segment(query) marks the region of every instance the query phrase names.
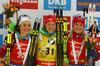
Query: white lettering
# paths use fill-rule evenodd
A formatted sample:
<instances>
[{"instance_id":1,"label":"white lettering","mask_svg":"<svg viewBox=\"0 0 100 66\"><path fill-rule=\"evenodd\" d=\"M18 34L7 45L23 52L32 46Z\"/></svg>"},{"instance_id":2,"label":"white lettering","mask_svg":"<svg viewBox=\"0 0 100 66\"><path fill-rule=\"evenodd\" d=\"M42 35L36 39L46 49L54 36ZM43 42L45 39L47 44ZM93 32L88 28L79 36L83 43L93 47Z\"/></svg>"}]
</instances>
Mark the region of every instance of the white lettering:
<instances>
[{"instance_id":1,"label":"white lettering","mask_svg":"<svg viewBox=\"0 0 100 66\"><path fill-rule=\"evenodd\" d=\"M20 0L20 4L23 4L22 1L23 0Z\"/></svg>"},{"instance_id":2,"label":"white lettering","mask_svg":"<svg viewBox=\"0 0 100 66\"><path fill-rule=\"evenodd\" d=\"M31 3L36 3L34 2L31 0Z\"/></svg>"},{"instance_id":3,"label":"white lettering","mask_svg":"<svg viewBox=\"0 0 100 66\"><path fill-rule=\"evenodd\" d=\"M78 50L75 51L76 57L78 57L80 51ZM73 49L70 54L73 56L74 56Z\"/></svg>"},{"instance_id":4,"label":"white lettering","mask_svg":"<svg viewBox=\"0 0 100 66\"><path fill-rule=\"evenodd\" d=\"M52 8L54 7L48 6L48 8Z\"/></svg>"},{"instance_id":5,"label":"white lettering","mask_svg":"<svg viewBox=\"0 0 100 66\"><path fill-rule=\"evenodd\" d=\"M27 0L23 0L23 3L27 2L25 1Z\"/></svg>"},{"instance_id":6,"label":"white lettering","mask_svg":"<svg viewBox=\"0 0 100 66\"><path fill-rule=\"evenodd\" d=\"M34 1L34 3L37 3L37 1Z\"/></svg>"},{"instance_id":7,"label":"white lettering","mask_svg":"<svg viewBox=\"0 0 100 66\"><path fill-rule=\"evenodd\" d=\"M66 7L63 7L63 9L66 9ZM69 22L68 23L69 25Z\"/></svg>"},{"instance_id":8,"label":"white lettering","mask_svg":"<svg viewBox=\"0 0 100 66\"><path fill-rule=\"evenodd\" d=\"M52 0L52 3L51 0L49 0L49 4L52 5L54 2L54 0Z\"/></svg>"},{"instance_id":9,"label":"white lettering","mask_svg":"<svg viewBox=\"0 0 100 66\"><path fill-rule=\"evenodd\" d=\"M38 3L37 0L11 0L11 2L19 3L21 5L24 3Z\"/></svg>"},{"instance_id":10,"label":"white lettering","mask_svg":"<svg viewBox=\"0 0 100 66\"><path fill-rule=\"evenodd\" d=\"M11 0L11 2L14 2L14 0Z\"/></svg>"},{"instance_id":11,"label":"white lettering","mask_svg":"<svg viewBox=\"0 0 100 66\"><path fill-rule=\"evenodd\" d=\"M50 65L56 65L56 63L50 63Z\"/></svg>"},{"instance_id":12,"label":"white lettering","mask_svg":"<svg viewBox=\"0 0 100 66\"><path fill-rule=\"evenodd\" d=\"M32 3L28 0L27 2L28 3Z\"/></svg>"},{"instance_id":13,"label":"white lettering","mask_svg":"<svg viewBox=\"0 0 100 66\"><path fill-rule=\"evenodd\" d=\"M75 44L81 44L83 43L79 42L74 41Z\"/></svg>"},{"instance_id":14,"label":"white lettering","mask_svg":"<svg viewBox=\"0 0 100 66\"><path fill-rule=\"evenodd\" d=\"M66 5L66 0L62 0L61 3L61 5Z\"/></svg>"},{"instance_id":15,"label":"white lettering","mask_svg":"<svg viewBox=\"0 0 100 66\"><path fill-rule=\"evenodd\" d=\"M55 3L55 5L60 5L59 0L56 0Z\"/></svg>"},{"instance_id":16,"label":"white lettering","mask_svg":"<svg viewBox=\"0 0 100 66\"><path fill-rule=\"evenodd\" d=\"M19 2L19 0L15 1L18 2Z\"/></svg>"},{"instance_id":17,"label":"white lettering","mask_svg":"<svg viewBox=\"0 0 100 66\"><path fill-rule=\"evenodd\" d=\"M66 0L61 0L61 4L59 0L49 0L48 3L48 4L53 5L51 4L60 5L66 5Z\"/></svg>"},{"instance_id":18,"label":"white lettering","mask_svg":"<svg viewBox=\"0 0 100 66\"><path fill-rule=\"evenodd\" d=\"M49 63L42 62L42 64L47 65Z\"/></svg>"},{"instance_id":19,"label":"white lettering","mask_svg":"<svg viewBox=\"0 0 100 66\"><path fill-rule=\"evenodd\" d=\"M56 9L58 7L54 6L48 6L48 8L52 8ZM63 9L66 9L66 7L63 7ZM69 24L69 23L68 22L68 24ZM71 42L70 41L70 43L71 43Z\"/></svg>"}]
</instances>

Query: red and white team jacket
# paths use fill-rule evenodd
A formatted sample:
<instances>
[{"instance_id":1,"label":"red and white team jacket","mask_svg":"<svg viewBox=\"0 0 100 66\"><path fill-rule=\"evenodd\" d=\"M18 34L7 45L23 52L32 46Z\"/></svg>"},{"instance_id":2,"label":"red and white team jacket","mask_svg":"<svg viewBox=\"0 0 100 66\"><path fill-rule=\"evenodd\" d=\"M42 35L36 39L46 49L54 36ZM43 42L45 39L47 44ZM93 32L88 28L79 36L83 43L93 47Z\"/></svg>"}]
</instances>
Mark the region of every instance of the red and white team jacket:
<instances>
[{"instance_id":1,"label":"red and white team jacket","mask_svg":"<svg viewBox=\"0 0 100 66\"><path fill-rule=\"evenodd\" d=\"M67 43L67 56L69 60L69 63L74 64L75 64L74 56L73 52L72 43L72 39L73 39L75 50L76 58L77 60L78 58L78 64L85 64L85 56L86 58L85 53L86 49L84 44L83 47L83 48L79 57L79 60L78 57L78 55L80 51L82 44L83 40L82 35L78 35L75 33L73 33L71 38L70 36Z\"/></svg>"},{"instance_id":2,"label":"red and white team jacket","mask_svg":"<svg viewBox=\"0 0 100 66\"><path fill-rule=\"evenodd\" d=\"M16 64L23 64L22 60L23 61L22 55L24 58L24 56L26 52L27 47L28 45L29 39L25 40L20 40L18 37L20 48L21 48L22 56L21 56L16 42L15 41L15 45L14 45L12 50L10 54L10 62ZM7 44L5 44L4 41L0 49L0 57L4 57L7 51ZM13 41L12 41L10 45L11 46ZM12 36L13 38L13 33Z\"/></svg>"}]
</instances>

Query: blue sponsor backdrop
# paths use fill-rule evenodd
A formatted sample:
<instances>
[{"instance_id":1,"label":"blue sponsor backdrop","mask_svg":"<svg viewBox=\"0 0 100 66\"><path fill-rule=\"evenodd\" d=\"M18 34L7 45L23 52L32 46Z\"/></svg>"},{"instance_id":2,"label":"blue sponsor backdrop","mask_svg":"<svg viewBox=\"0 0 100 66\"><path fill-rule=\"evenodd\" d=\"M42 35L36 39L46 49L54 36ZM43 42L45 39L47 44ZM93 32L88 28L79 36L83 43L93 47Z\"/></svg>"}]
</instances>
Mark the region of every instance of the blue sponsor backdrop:
<instances>
[{"instance_id":1,"label":"blue sponsor backdrop","mask_svg":"<svg viewBox=\"0 0 100 66\"><path fill-rule=\"evenodd\" d=\"M1 47L1 46L3 42L3 35L0 34L0 49Z\"/></svg>"},{"instance_id":2,"label":"blue sponsor backdrop","mask_svg":"<svg viewBox=\"0 0 100 66\"><path fill-rule=\"evenodd\" d=\"M0 28L3 28L3 14L0 14Z\"/></svg>"},{"instance_id":3,"label":"blue sponsor backdrop","mask_svg":"<svg viewBox=\"0 0 100 66\"><path fill-rule=\"evenodd\" d=\"M93 3L91 4L95 3L96 5L96 11L100 11L100 0L77 0L77 11L82 11L84 7L85 8L88 8L89 3Z\"/></svg>"},{"instance_id":4,"label":"blue sponsor backdrop","mask_svg":"<svg viewBox=\"0 0 100 66\"><path fill-rule=\"evenodd\" d=\"M63 10L71 10L71 0L44 0L44 10L52 10L56 8L57 8L58 5L63 5Z\"/></svg>"}]
</instances>

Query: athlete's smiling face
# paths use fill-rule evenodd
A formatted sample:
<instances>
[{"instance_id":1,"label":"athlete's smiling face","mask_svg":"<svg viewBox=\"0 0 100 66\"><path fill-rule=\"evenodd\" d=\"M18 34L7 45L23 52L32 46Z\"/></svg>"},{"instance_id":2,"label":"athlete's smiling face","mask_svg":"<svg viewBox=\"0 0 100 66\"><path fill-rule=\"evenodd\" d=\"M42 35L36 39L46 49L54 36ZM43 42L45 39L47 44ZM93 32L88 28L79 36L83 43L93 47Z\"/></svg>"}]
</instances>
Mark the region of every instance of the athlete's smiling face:
<instances>
[{"instance_id":1,"label":"athlete's smiling face","mask_svg":"<svg viewBox=\"0 0 100 66\"><path fill-rule=\"evenodd\" d=\"M54 22L48 22L47 24L46 22L45 28L47 31L48 32L52 34L56 29L56 23Z\"/></svg>"},{"instance_id":2,"label":"athlete's smiling face","mask_svg":"<svg viewBox=\"0 0 100 66\"><path fill-rule=\"evenodd\" d=\"M20 30L20 35L28 36L27 35L27 33L28 35L31 29L31 22L29 21L25 21L23 22L22 22L19 28Z\"/></svg>"},{"instance_id":3,"label":"athlete's smiling face","mask_svg":"<svg viewBox=\"0 0 100 66\"><path fill-rule=\"evenodd\" d=\"M73 27L74 32L78 34L81 34L84 29L84 27L82 23L77 22L76 24L75 22L75 25Z\"/></svg>"}]
</instances>

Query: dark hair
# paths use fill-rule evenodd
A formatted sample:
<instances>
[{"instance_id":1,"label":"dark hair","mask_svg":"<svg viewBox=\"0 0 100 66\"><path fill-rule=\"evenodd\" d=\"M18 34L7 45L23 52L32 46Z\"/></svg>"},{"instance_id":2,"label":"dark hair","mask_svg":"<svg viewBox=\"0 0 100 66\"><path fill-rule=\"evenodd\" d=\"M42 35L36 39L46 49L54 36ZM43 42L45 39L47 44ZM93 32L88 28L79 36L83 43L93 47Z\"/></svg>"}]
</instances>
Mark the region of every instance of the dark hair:
<instances>
[{"instance_id":1,"label":"dark hair","mask_svg":"<svg viewBox=\"0 0 100 66\"><path fill-rule=\"evenodd\" d=\"M30 20L30 16L25 14L22 15L20 15L18 19L18 22L14 28L15 29L14 32L19 32L20 34L20 29L17 27L21 27L17 25L19 25L19 21L20 21L22 17L29 17Z\"/></svg>"},{"instance_id":2,"label":"dark hair","mask_svg":"<svg viewBox=\"0 0 100 66\"><path fill-rule=\"evenodd\" d=\"M15 29L14 32L19 32L20 34L20 29L18 28L19 26L18 27L19 21L16 26L13 28Z\"/></svg>"}]
</instances>

